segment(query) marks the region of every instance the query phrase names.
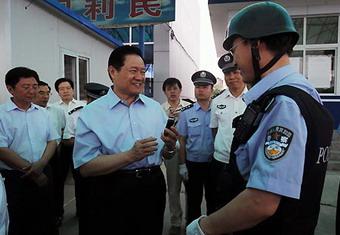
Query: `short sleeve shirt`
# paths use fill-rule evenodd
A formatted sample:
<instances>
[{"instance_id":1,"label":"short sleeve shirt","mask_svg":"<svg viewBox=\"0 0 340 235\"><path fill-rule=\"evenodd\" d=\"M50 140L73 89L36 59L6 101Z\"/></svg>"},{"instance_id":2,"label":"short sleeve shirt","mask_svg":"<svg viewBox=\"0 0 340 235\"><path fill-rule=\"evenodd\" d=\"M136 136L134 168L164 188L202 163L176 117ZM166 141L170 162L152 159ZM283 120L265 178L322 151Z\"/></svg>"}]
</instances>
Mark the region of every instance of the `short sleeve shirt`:
<instances>
[{"instance_id":1,"label":"short sleeve shirt","mask_svg":"<svg viewBox=\"0 0 340 235\"><path fill-rule=\"evenodd\" d=\"M206 162L210 161L213 153L213 139L211 129L209 128L210 120L210 108L207 112L203 110L197 102L192 107L180 113L179 120L177 127L178 131L180 135L186 138L186 159L190 161L197 162Z\"/></svg>"},{"instance_id":2,"label":"short sleeve shirt","mask_svg":"<svg viewBox=\"0 0 340 235\"><path fill-rule=\"evenodd\" d=\"M55 140L59 140L60 137L57 132L46 110L38 105L32 104L28 110L24 111L19 108L10 100L10 101L0 106L0 147L8 148L18 154L22 158L32 163L38 161L42 156L45 150L48 141ZM4 163L0 161L0 169L12 169Z\"/></svg>"},{"instance_id":3,"label":"short sleeve shirt","mask_svg":"<svg viewBox=\"0 0 340 235\"><path fill-rule=\"evenodd\" d=\"M229 162L231 144L233 138L234 128L232 128L232 122L234 118L240 115L244 112L246 105L242 98L243 94L247 91L246 87L239 97L235 97L231 94L229 90L226 90L212 100L211 109L211 115L210 128L217 128L217 133L215 137L214 146L214 158L219 161L225 163Z\"/></svg>"},{"instance_id":4,"label":"short sleeve shirt","mask_svg":"<svg viewBox=\"0 0 340 235\"><path fill-rule=\"evenodd\" d=\"M243 144L235 151L237 164L241 174L248 182L246 187L250 188L254 188L293 198L299 198L300 194L303 176L305 155L305 149L307 137L307 130L305 121L298 106L291 98L284 96L277 96L270 112L265 113L257 130L244 146ZM320 97L316 91L303 76L297 73L291 65L287 65L269 74L261 80L244 95L244 99L247 105L259 97L267 90L276 87L284 85L290 85L303 90L312 96L316 100L321 103ZM275 138L279 144L280 148L272 148L271 141Z\"/></svg>"}]
</instances>

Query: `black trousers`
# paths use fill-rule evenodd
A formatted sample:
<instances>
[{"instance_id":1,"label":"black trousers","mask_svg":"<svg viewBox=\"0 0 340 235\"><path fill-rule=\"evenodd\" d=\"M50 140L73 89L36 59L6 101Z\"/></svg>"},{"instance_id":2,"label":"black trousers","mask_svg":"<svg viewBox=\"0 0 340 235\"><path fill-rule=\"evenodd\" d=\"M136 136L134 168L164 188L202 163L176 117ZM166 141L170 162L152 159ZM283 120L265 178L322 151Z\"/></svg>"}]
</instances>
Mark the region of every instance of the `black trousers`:
<instances>
[{"instance_id":1,"label":"black trousers","mask_svg":"<svg viewBox=\"0 0 340 235\"><path fill-rule=\"evenodd\" d=\"M195 219L201 216L201 205L203 197L203 190L204 188L206 202L207 214L212 213L213 209L211 202L212 202L212 189L209 181L210 163L208 162L196 162L186 161L186 165L188 170L188 176L189 178L185 185L186 189L187 201L187 209L186 222L188 226L191 222Z\"/></svg>"},{"instance_id":2,"label":"black trousers","mask_svg":"<svg viewBox=\"0 0 340 235\"><path fill-rule=\"evenodd\" d=\"M53 201L52 184L50 182L45 186L39 187L34 182L29 179L21 179L23 173L13 170L1 170L1 174L5 179L5 184L7 196L9 219L10 220L9 227L9 231L8 235L26 235L30 234L35 235L49 235L58 234L57 230L55 227L55 219L53 207ZM48 165L44 171L50 181L50 167Z\"/></svg>"},{"instance_id":3,"label":"black trousers","mask_svg":"<svg viewBox=\"0 0 340 235\"><path fill-rule=\"evenodd\" d=\"M336 235L340 235L340 183L339 181L338 194L337 201L336 216Z\"/></svg>"},{"instance_id":4,"label":"black trousers","mask_svg":"<svg viewBox=\"0 0 340 235\"><path fill-rule=\"evenodd\" d=\"M61 143L56 152L55 156L51 159L51 165L53 170L54 188L55 208L55 212L58 217L63 216L64 212L64 207L63 209L64 201L64 185L71 166L72 173L73 177L75 186L76 208L77 214L80 213L79 198L80 198L79 179L79 171L74 170L73 163L73 146L68 146Z\"/></svg>"},{"instance_id":5,"label":"black trousers","mask_svg":"<svg viewBox=\"0 0 340 235\"><path fill-rule=\"evenodd\" d=\"M158 166L149 171L148 170L137 174L133 171L118 171L105 176L91 177L81 180L81 187L83 196L81 202L85 205L81 208L83 210L79 219L79 235L91 234L112 235L110 234L129 235L162 235L166 195L166 189L165 180L162 172Z\"/></svg>"},{"instance_id":6,"label":"black trousers","mask_svg":"<svg viewBox=\"0 0 340 235\"><path fill-rule=\"evenodd\" d=\"M232 182L232 178L230 174L230 165L226 163L221 162L213 158L212 162L211 163L209 181L211 182L213 193L213 208L214 208L213 212L216 211L224 206L232 200L233 196L230 190Z\"/></svg>"}]
</instances>

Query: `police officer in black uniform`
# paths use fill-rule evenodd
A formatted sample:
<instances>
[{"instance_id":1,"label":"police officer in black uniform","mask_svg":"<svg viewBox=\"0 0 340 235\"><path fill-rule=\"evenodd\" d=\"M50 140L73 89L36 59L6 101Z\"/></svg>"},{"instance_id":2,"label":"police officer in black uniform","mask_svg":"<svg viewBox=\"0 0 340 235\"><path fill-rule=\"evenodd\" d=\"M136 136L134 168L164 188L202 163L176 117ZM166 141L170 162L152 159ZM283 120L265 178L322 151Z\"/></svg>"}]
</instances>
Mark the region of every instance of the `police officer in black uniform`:
<instances>
[{"instance_id":1,"label":"police officer in black uniform","mask_svg":"<svg viewBox=\"0 0 340 235\"><path fill-rule=\"evenodd\" d=\"M320 98L317 92L302 75L298 74L289 63L289 54L298 40L299 36L287 11L281 5L271 2L261 2L250 5L238 12L232 19L229 25L227 37L223 45L225 49L233 53L237 64L242 72L245 82L252 84L252 88L243 96L247 106L243 115L233 120L235 129L231 152L231 174L232 178L231 191L235 197L232 201L216 212L207 217L200 217L187 227L187 235L202 234L221 234L233 232L233 234L312 235L317 224L320 207L320 203L326 170L333 129L333 124L331 116L323 106Z\"/></svg>"}]
</instances>

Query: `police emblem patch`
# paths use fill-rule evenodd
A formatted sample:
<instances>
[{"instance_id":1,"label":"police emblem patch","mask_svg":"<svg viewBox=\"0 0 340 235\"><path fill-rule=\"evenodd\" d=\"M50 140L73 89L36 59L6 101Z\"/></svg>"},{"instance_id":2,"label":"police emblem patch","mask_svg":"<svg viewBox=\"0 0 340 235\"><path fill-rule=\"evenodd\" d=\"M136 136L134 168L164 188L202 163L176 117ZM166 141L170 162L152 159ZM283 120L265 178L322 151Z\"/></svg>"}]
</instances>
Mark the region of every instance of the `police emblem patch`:
<instances>
[{"instance_id":1,"label":"police emblem patch","mask_svg":"<svg viewBox=\"0 0 340 235\"><path fill-rule=\"evenodd\" d=\"M192 118L188 121L192 123L199 121L198 120L198 118Z\"/></svg>"},{"instance_id":2,"label":"police emblem patch","mask_svg":"<svg viewBox=\"0 0 340 235\"><path fill-rule=\"evenodd\" d=\"M217 108L220 109L225 109L226 107L226 105L217 105Z\"/></svg>"},{"instance_id":3,"label":"police emblem patch","mask_svg":"<svg viewBox=\"0 0 340 235\"><path fill-rule=\"evenodd\" d=\"M272 127L267 131L266 138L264 145L264 150L265 156L268 160L272 161L277 160L283 157L288 150L290 144L293 136L293 132L290 130L284 127L279 126L276 126Z\"/></svg>"}]
</instances>

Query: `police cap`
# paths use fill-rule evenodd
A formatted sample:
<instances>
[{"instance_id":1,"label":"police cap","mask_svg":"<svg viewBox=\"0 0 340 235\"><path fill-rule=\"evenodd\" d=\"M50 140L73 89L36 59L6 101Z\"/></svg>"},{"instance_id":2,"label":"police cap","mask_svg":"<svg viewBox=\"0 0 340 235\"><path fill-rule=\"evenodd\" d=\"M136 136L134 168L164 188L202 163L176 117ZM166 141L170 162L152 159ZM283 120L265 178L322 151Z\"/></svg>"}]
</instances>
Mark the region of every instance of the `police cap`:
<instances>
[{"instance_id":1,"label":"police cap","mask_svg":"<svg viewBox=\"0 0 340 235\"><path fill-rule=\"evenodd\" d=\"M95 99L107 94L109 87L106 86L98 83L90 82L92 83L86 83L84 87L87 92L87 96L92 97L90 98L95 98Z\"/></svg>"},{"instance_id":2,"label":"police cap","mask_svg":"<svg viewBox=\"0 0 340 235\"><path fill-rule=\"evenodd\" d=\"M219 62L218 60L218 65L221 69L223 73L227 73L231 71L237 70L238 68L234 61L234 59L232 53L229 52L220 57Z\"/></svg>"},{"instance_id":3,"label":"police cap","mask_svg":"<svg viewBox=\"0 0 340 235\"><path fill-rule=\"evenodd\" d=\"M215 77L212 73L209 72L204 70L201 70L196 72L192 75L191 79L195 86L196 85L214 85L216 82L217 81Z\"/></svg>"}]
</instances>

